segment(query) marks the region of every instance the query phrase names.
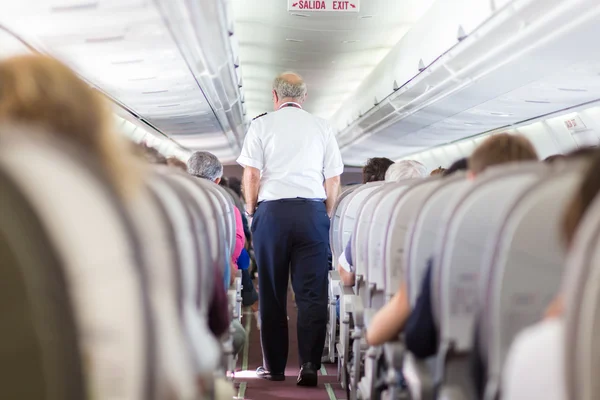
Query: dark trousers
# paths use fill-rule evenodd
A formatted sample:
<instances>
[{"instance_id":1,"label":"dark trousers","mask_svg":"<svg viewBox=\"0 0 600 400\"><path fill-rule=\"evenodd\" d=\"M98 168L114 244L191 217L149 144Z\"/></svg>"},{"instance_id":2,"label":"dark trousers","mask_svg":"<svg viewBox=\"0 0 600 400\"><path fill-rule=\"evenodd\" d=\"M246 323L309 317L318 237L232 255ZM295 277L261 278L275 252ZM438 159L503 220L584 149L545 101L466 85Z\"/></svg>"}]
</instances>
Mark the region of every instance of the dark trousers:
<instances>
[{"instance_id":1,"label":"dark trousers","mask_svg":"<svg viewBox=\"0 0 600 400\"><path fill-rule=\"evenodd\" d=\"M328 259L330 221L326 212L325 204L321 202L301 199L285 199L260 203L256 211L252 225L253 243L258 270L261 328L261 339L264 367L273 373L284 373L287 361L288 351L287 291L290 271L292 284L298 309L297 332L300 363L312 362L320 369L326 333L328 294Z\"/></svg>"}]
</instances>

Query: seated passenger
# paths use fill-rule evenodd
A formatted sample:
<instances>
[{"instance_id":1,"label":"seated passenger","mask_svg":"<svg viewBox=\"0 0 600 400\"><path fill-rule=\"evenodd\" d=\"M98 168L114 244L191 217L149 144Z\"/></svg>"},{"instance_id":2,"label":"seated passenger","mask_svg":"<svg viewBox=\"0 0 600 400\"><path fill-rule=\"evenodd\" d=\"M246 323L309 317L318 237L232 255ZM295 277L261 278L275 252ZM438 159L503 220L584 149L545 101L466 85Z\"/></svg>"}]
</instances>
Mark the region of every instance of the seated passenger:
<instances>
[{"instance_id":1,"label":"seated passenger","mask_svg":"<svg viewBox=\"0 0 600 400\"><path fill-rule=\"evenodd\" d=\"M377 181L396 182L404 179L419 178L427 177L427 171L425 166L417 161L409 160L405 160L390 164L391 160L384 158L373 158L368 160L367 164L363 168L363 183L373 182ZM353 286L355 283L355 275L350 252L351 238L347 244L345 250L338 260L338 265L337 269L345 286Z\"/></svg>"},{"instance_id":2,"label":"seated passenger","mask_svg":"<svg viewBox=\"0 0 600 400\"><path fill-rule=\"evenodd\" d=\"M194 152L187 161L188 169L188 173L194 176L212 181L218 185L221 180L223 172L223 166L216 156L208 152ZM245 243L245 236L243 230L243 225L240 211L235 206L234 209L236 224L236 241L234 251L230 261L229 268L225 268L225 272L226 286L229 287L234 281L237 269L237 262Z\"/></svg>"},{"instance_id":3,"label":"seated passenger","mask_svg":"<svg viewBox=\"0 0 600 400\"><path fill-rule=\"evenodd\" d=\"M47 56L35 55L24 55L3 60L0 64L0 123L26 124L40 127L58 137L65 138L72 144L85 151L90 160L98 163L111 184L121 196L128 197L140 187L141 181L130 144L113 130L113 121L109 105L71 70L56 59Z\"/></svg>"},{"instance_id":4,"label":"seated passenger","mask_svg":"<svg viewBox=\"0 0 600 400\"><path fill-rule=\"evenodd\" d=\"M550 305L546 312L545 320L527 328L517 335L511 346L505 362L502 383L502 394L504 398L518 400L538 398L542 396L548 400L567 400L565 377L563 310L562 296L559 294ZM579 188L565 210L562 227L563 235L567 248L571 248L576 230L586 211L600 191L600 153L596 153Z\"/></svg>"},{"instance_id":5,"label":"seated passenger","mask_svg":"<svg viewBox=\"0 0 600 400\"><path fill-rule=\"evenodd\" d=\"M436 169L431 171L430 176L443 175L445 170L445 169L440 166L440 167Z\"/></svg>"},{"instance_id":6,"label":"seated passenger","mask_svg":"<svg viewBox=\"0 0 600 400\"><path fill-rule=\"evenodd\" d=\"M166 160L167 165L169 166L178 168L184 171L187 171L187 164L179 159L175 157L168 157Z\"/></svg>"},{"instance_id":7,"label":"seated passenger","mask_svg":"<svg viewBox=\"0 0 600 400\"><path fill-rule=\"evenodd\" d=\"M433 261L431 257L427 263L427 268L422 281L420 293L407 321L404 332L406 348L418 358L426 358L436 354L438 345L438 333L433 319L431 299L431 286ZM537 160L537 154L532 144L523 136L504 134L498 134L488 138L474 151L468 161L468 173L471 180L487 168L491 166L512 162Z\"/></svg>"},{"instance_id":8,"label":"seated passenger","mask_svg":"<svg viewBox=\"0 0 600 400\"><path fill-rule=\"evenodd\" d=\"M207 179L217 184L220 182L223 171L223 167L220 161L213 154L206 152L194 152L188 160L188 173L199 178ZM240 211L235 206L234 208L236 223L236 239L235 248L231 259L225 269L224 280L224 290L217 288L213 289L214 296L225 295L225 304L228 304L226 292L234 281L237 269L237 261L244 247L245 239ZM234 321L230 324L233 328L234 341L238 346L239 351L240 336L245 338L245 331L239 321ZM211 318L216 318L220 320L223 317L218 317L213 314L213 309L217 307L211 307L211 311L209 315L209 323ZM226 313L229 323L229 310L227 307ZM223 332L217 335L220 336L226 332L226 327ZM223 310L221 306L219 310L221 314ZM223 300L219 298L220 304Z\"/></svg>"}]
</instances>

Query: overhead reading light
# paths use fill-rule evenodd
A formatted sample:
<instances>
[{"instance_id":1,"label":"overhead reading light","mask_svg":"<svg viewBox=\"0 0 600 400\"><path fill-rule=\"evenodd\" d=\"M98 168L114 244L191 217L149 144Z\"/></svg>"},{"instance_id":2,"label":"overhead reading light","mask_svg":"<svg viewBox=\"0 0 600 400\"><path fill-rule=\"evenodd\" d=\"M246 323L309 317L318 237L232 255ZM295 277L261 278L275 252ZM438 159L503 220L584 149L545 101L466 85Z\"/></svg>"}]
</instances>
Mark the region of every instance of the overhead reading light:
<instances>
[{"instance_id":1,"label":"overhead reading light","mask_svg":"<svg viewBox=\"0 0 600 400\"><path fill-rule=\"evenodd\" d=\"M124 41L125 37L124 35L119 35L115 36L112 36L96 38L91 38L85 39L86 44L87 43L97 43Z\"/></svg>"},{"instance_id":2,"label":"overhead reading light","mask_svg":"<svg viewBox=\"0 0 600 400\"><path fill-rule=\"evenodd\" d=\"M514 114L509 113L495 112L490 112L490 115L506 117L512 116Z\"/></svg>"},{"instance_id":3,"label":"overhead reading light","mask_svg":"<svg viewBox=\"0 0 600 400\"><path fill-rule=\"evenodd\" d=\"M299 39L287 38L284 40L291 42L302 42L305 40Z\"/></svg>"},{"instance_id":4,"label":"overhead reading light","mask_svg":"<svg viewBox=\"0 0 600 400\"><path fill-rule=\"evenodd\" d=\"M166 93L170 91L168 90L159 90L155 91L147 91L141 93L143 94L153 94Z\"/></svg>"},{"instance_id":5,"label":"overhead reading light","mask_svg":"<svg viewBox=\"0 0 600 400\"><path fill-rule=\"evenodd\" d=\"M164 105L160 105L157 107L162 108L175 107L180 106L179 102L178 104L172 104Z\"/></svg>"},{"instance_id":6,"label":"overhead reading light","mask_svg":"<svg viewBox=\"0 0 600 400\"><path fill-rule=\"evenodd\" d=\"M51 12L60 12L77 11L81 10L94 9L98 7L98 2L96 1L91 1L87 2L83 2L78 4L66 5L57 6L51 7Z\"/></svg>"},{"instance_id":7,"label":"overhead reading light","mask_svg":"<svg viewBox=\"0 0 600 400\"><path fill-rule=\"evenodd\" d=\"M305 18L306 18L311 16L307 14L295 13L291 13L290 15L298 17Z\"/></svg>"},{"instance_id":8,"label":"overhead reading light","mask_svg":"<svg viewBox=\"0 0 600 400\"><path fill-rule=\"evenodd\" d=\"M464 125L469 126L478 126L483 124L479 122L478 122L465 122Z\"/></svg>"},{"instance_id":9,"label":"overhead reading light","mask_svg":"<svg viewBox=\"0 0 600 400\"><path fill-rule=\"evenodd\" d=\"M524 101L529 103L544 104L548 104L552 103L550 101L536 100L526 100Z\"/></svg>"},{"instance_id":10,"label":"overhead reading light","mask_svg":"<svg viewBox=\"0 0 600 400\"><path fill-rule=\"evenodd\" d=\"M557 89L561 91L572 92L586 92L589 90L585 89L581 89L563 88L562 88Z\"/></svg>"},{"instance_id":11,"label":"overhead reading light","mask_svg":"<svg viewBox=\"0 0 600 400\"><path fill-rule=\"evenodd\" d=\"M134 78L130 78L129 81L137 81L152 80L158 78L155 76L147 76L149 77Z\"/></svg>"},{"instance_id":12,"label":"overhead reading light","mask_svg":"<svg viewBox=\"0 0 600 400\"><path fill-rule=\"evenodd\" d=\"M142 59L135 59L133 60L114 61L111 62L111 64L116 65L135 64L141 63L145 61Z\"/></svg>"}]
</instances>

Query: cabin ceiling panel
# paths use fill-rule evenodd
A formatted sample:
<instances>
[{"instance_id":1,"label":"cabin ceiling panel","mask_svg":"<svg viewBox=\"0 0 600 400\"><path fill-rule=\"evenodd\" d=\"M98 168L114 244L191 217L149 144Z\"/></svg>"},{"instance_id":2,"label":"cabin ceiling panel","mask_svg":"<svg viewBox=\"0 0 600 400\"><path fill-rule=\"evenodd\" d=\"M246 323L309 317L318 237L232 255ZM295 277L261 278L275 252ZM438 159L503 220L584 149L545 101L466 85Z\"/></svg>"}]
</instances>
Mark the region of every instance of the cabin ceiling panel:
<instances>
[{"instance_id":1,"label":"cabin ceiling panel","mask_svg":"<svg viewBox=\"0 0 600 400\"><path fill-rule=\"evenodd\" d=\"M208 135L213 139L221 137L216 143L227 142L222 126L213 111L168 27L156 1L150 0L36 0L38 1L4 2L0 7L0 24L4 25L39 50L57 57L69 65L83 77L167 135L183 134L187 137Z\"/></svg>"},{"instance_id":2,"label":"cabin ceiling panel","mask_svg":"<svg viewBox=\"0 0 600 400\"><path fill-rule=\"evenodd\" d=\"M245 0L232 0L235 22L234 30L239 39L239 50L240 66L248 115L253 116L272 110L271 85L275 76L283 71L292 70L302 75L308 87L308 96L305 107L308 111L328 119L337 111L344 100L357 89L360 84L428 8L433 0L364 0L359 13L345 13L287 12L287 1L277 0L263 0L260 7Z\"/></svg>"}]
</instances>

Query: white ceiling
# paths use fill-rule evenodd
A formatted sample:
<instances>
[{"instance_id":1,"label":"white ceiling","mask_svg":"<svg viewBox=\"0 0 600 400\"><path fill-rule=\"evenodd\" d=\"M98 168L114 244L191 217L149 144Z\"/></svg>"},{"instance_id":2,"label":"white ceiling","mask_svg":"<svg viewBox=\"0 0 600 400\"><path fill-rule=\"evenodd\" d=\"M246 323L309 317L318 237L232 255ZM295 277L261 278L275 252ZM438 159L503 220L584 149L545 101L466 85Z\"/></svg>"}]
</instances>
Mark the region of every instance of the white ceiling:
<instances>
[{"instance_id":1,"label":"white ceiling","mask_svg":"<svg viewBox=\"0 0 600 400\"><path fill-rule=\"evenodd\" d=\"M271 85L275 76L289 69L302 75L308 87L308 96L304 109L327 119L336 112L346 98L353 93L364 79L430 6L433 0L362 0L359 13L287 12L287 0L232 0L236 34L239 42L239 55L244 93L248 116L252 117L272 110Z\"/></svg>"},{"instance_id":2,"label":"white ceiling","mask_svg":"<svg viewBox=\"0 0 600 400\"><path fill-rule=\"evenodd\" d=\"M196 148L209 149L225 161L235 157L237 150L232 146L190 69L161 14L156 2L148 0L37 0L33 1L7 1L0 3L0 23L23 38L37 49L62 59L87 80L140 116L152 125L184 145L189 144Z\"/></svg>"}]
</instances>

